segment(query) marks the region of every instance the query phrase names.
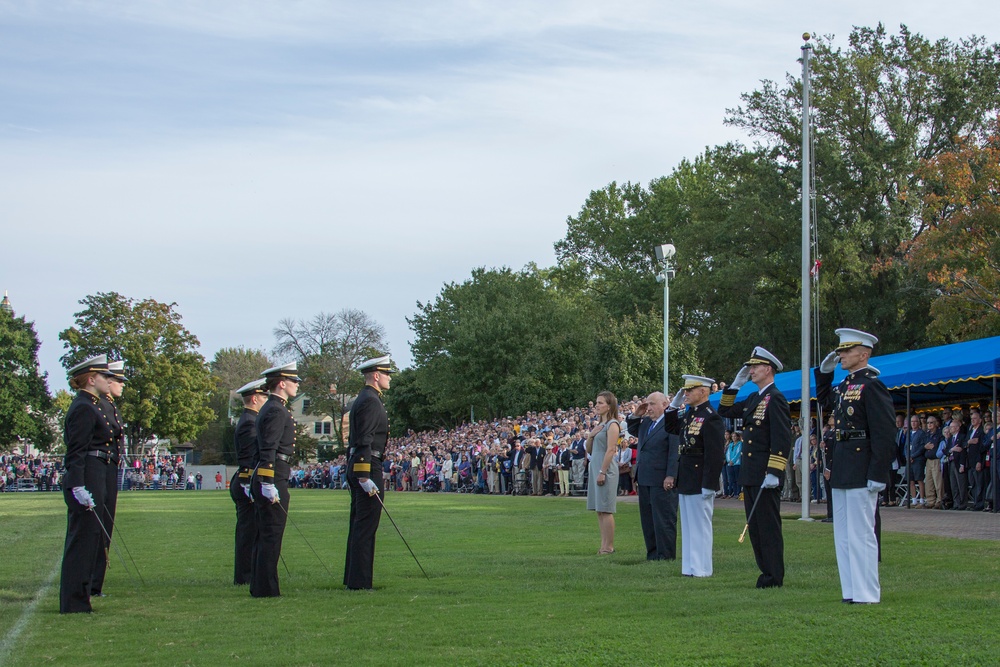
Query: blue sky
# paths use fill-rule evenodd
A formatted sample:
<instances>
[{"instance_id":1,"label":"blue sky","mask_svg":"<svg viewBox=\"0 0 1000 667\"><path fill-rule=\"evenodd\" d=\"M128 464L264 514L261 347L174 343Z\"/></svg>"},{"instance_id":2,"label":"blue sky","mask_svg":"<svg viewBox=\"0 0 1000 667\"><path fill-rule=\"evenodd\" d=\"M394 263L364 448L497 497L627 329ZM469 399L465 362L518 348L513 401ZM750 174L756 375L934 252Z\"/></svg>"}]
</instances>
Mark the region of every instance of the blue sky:
<instances>
[{"instance_id":1,"label":"blue sky","mask_svg":"<svg viewBox=\"0 0 1000 667\"><path fill-rule=\"evenodd\" d=\"M43 343L39 358L54 390L65 387L58 332L71 325L78 300L99 290L175 303L209 360L221 346L271 347L276 322L346 308L363 308L387 328L391 351L403 367L410 363L408 318L448 282L465 280L475 266L552 265L553 247L590 192L614 180L648 182L710 146L744 138L722 119L760 81L797 73L802 31L834 35L843 47L852 25L901 24L932 38L982 35L994 42L1000 10L979 2L904 2L843 2L803 9L803 3L512 2L128 1L0 2L0 289L8 290L16 311L34 321ZM108 255L106 263L88 263L98 252Z\"/></svg>"}]
</instances>

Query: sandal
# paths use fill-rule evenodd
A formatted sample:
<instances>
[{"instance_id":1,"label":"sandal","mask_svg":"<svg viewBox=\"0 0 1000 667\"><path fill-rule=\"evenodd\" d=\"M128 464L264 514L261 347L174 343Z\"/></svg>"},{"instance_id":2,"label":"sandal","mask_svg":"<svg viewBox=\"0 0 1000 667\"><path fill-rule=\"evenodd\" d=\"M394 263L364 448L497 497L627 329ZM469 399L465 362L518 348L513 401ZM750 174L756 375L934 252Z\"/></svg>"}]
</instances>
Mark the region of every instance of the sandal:
<instances>
[{"instance_id":1,"label":"sandal","mask_svg":"<svg viewBox=\"0 0 1000 667\"><path fill-rule=\"evenodd\" d=\"M603 550L603 549L598 551L598 555L609 555L615 553L615 549L607 550Z\"/></svg>"}]
</instances>

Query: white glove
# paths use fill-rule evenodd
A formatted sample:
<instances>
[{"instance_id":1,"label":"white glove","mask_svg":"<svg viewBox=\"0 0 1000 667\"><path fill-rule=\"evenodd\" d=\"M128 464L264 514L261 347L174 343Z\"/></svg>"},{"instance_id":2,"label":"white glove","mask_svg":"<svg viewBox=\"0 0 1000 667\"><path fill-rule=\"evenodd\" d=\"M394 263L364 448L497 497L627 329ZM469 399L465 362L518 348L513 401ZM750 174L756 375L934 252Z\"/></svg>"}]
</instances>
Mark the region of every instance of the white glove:
<instances>
[{"instance_id":1,"label":"white glove","mask_svg":"<svg viewBox=\"0 0 1000 667\"><path fill-rule=\"evenodd\" d=\"M361 488L371 496L376 495L379 491L377 485L370 479L366 479L359 482Z\"/></svg>"},{"instance_id":2,"label":"white glove","mask_svg":"<svg viewBox=\"0 0 1000 667\"><path fill-rule=\"evenodd\" d=\"M683 390L678 390L674 396L668 407L678 410L684 405L684 401L685 395Z\"/></svg>"},{"instance_id":3,"label":"white glove","mask_svg":"<svg viewBox=\"0 0 1000 667\"><path fill-rule=\"evenodd\" d=\"M77 502L89 509L97 505L96 504L92 494L84 486L72 487L72 493Z\"/></svg>"},{"instance_id":4,"label":"white glove","mask_svg":"<svg viewBox=\"0 0 1000 667\"><path fill-rule=\"evenodd\" d=\"M241 483L240 485L247 497L252 499L251 489L249 484L247 484Z\"/></svg>"},{"instance_id":5,"label":"white glove","mask_svg":"<svg viewBox=\"0 0 1000 667\"><path fill-rule=\"evenodd\" d=\"M820 373L833 373L839 362L839 355L836 351L832 351L823 359L819 366Z\"/></svg>"},{"instance_id":6,"label":"white glove","mask_svg":"<svg viewBox=\"0 0 1000 667\"><path fill-rule=\"evenodd\" d=\"M740 389L750 378L750 366L744 365L737 374L734 380L728 388L736 390Z\"/></svg>"},{"instance_id":7,"label":"white glove","mask_svg":"<svg viewBox=\"0 0 1000 667\"><path fill-rule=\"evenodd\" d=\"M886 486L886 483L871 481L873 480L867 480L867 490L871 493L877 494L885 490Z\"/></svg>"},{"instance_id":8,"label":"white glove","mask_svg":"<svg viewBox=\"0 0 1000 667\"><path fill-rule=\"evenodd\" d=\"M762 488L769 489L778 488L780 484L779 478L775 474L767 473L764 479L762 484Z\"/></svg>"},{"instance_id":9,"label":"white glove","mask_svg":"<svg viewBox=\"0 0 1000 667\"><path fill-rule=\"evenodd\" d=\"M261 494L266 498L271 501L272 504L280 502L279 492L278 491L273 483L261 483Z\"/></svg>"},{"instance_id":10,"label":"white glove","mask_svg":"<svg viewBox=\"0 0 1000 667\"><path fill-rule=\"evenodd\" d=\"M704 499L712 498L716 495L716 491L710 489L702 488L701 490L701 494Z\"/></svg>"}]
</instances>

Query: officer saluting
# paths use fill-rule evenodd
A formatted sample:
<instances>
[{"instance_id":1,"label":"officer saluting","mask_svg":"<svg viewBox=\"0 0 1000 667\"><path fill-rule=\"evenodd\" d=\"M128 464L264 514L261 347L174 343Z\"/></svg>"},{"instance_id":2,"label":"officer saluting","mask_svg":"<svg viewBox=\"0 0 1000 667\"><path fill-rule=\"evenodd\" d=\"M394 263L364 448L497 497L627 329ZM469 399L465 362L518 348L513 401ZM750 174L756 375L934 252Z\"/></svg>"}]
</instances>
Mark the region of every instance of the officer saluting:
<instances>
[{"instance_id":1,"label":"officer saluting","mask_svg":"<svg viewBox=\"0 0 1000 667\"><path fill-rule=\"evenodd\" d=\"M234 440L236 454L239 468L230 482L230 495L235 504L237 517L235 537L234 585L250 584L253 566L252 555L257 536L256 522L250 488L251 474L254 467L257 450L257 435L256 422L259 411L267 400L264 379L258 379L239 388L236 393L240 395L245 407L236 426Z\"/></svg>"},{"instance_id":2,"label":"officer saluting","mask_svg":"<svg viewBox=\"0 0 1000 667\"><path fill-rule=\"evenodd\" d=\"M347 467L347 477L351 493L350 520L345 563L344 584L349 590L372 589L375 539L381 513L381 501L382 485L382 457L388 440L388 417L382 401L382 392L389 389L392 371L390 355L364 361L356 369L365 375L365 384L352 405L349 417L349 447Z\"/></svg>"},{"instance_id":3,"label":"officer saluting","mask_svg":"<svg viewBox=\"0 0 1000 667\"><path fill-rule=\"evenodd\" d=\"M723 419L711 406L708 399L714 379L684 374L685 385L683 391L688 408L682 419L680 454L677 478L682 535L682 571L683 576L708 577L713 574L712 556L714 499L719 487L720 476L725 460L725 425Z\"/></svg>"},{"instance_id":4,"label":"officer saluting","mask_svg":"<svg viewBox=\"0 0 1000 667\"><path fill-rule=\"evenodd\" d=\"M106 573L110 547L110 539L114 531L120 464L124 449L124 425L117 410L115 399L122 396L125 380L124 361L115 361L108 364L108 368L111 374L108 394L101 397L99 406L110 425L113 435L109 465L105 466L105 490L104 503L94 508L103 522L107 535L102 534L103 548L99 550L92 579L91 595L95 597L104 597L103 586Z\"/></svg>"},{"instance_id":5,"label":"officer saluting","mask_svg":"<svg viewBox=\"0 0 1000 667\"><path fill-rule=\"evenodd\" d=\"M280 595L277 569L289 503L288 482L295 441L295 423L287 403L295 397L301 380L298 376L296 363L267 369L262 373L269 396L256 418L257 450L252 488L258 534L249 591L253 597L275 597Z\"/></svg>"},{"instance_id":6,"label":"officer saluting","mask_svg":"<svg viewBox=\"0 0 1000 667\"><path fill-rule=\"evenodd\" d=\"M779 359L759 345L720 399L719 413L725 417L742 420L744 431L739 484L743 487L745 510L748 516L749 532L757 564L761 572L756 584L757 588L779 587L783 585L784 568L783 555L783 541L780 513L780 489L792 444L790 414L787 399L774 385L774 373L784 368ZM736 394L749 378L759 389L743 401L735 402ZM759 493L757 505L751 516L751 510Z\"/></svg>"},{"instance_id":7,"label":"officer saluting","mask_svg":"<svg viewBox=\"0 0 1000 667\"><path fill-rule=\"evenodd\" d=\"M99 355L69 369L70 387L79 391L67 412L64 430L66 450L62 483L64 499L68 509L67 526L60 580L60 613L91 612L91 590L94 568L105 539L97 515L89 511L105 503L107 467L111 464L114 435L110 421L100 407L100 397L110 392L110 375L106 355Z\"/></svg>"},{"instance_id":8,"label":"officer saluting","mask_svg":"<svg viewBox=\"0 0 1000 667\"><path fill-rule=\"evenodd\" d=\"M886 387L878 378L878 372L867 364L877 337L854 329L843 328L835 330L841 342L815 370L818 401L834 412L836 433L830 483L833 495L834 539L844 603L879 603L880 587L878 575L878 545L875 533L875 519L879 492L884 491L895 448L895 416L891 397ZM840 364L848 373L835 390L831 388L838 357Z\"/></svg>"}]
</instances>

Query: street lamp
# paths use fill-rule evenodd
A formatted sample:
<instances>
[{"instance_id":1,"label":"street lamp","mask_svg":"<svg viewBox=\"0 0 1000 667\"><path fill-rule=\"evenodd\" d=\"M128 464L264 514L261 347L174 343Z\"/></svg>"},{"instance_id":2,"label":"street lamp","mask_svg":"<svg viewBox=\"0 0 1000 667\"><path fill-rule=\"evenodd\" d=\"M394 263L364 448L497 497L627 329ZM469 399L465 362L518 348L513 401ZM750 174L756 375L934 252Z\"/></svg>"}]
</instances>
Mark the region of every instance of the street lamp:
<instances>
[{"instance_id":1,"label":"street lamp","mask_svg":"<svg viewBox=\"0 0 1000 667\"><path fill-rule=\"evenodd\" d=\"M663 315L664 321L663 344L663 394L668 395L669 361L669 280L675 276L673 260L677 250L673 244L663 244L655 248L656 257L662 268L656 277L657 282L664 282L664 298Z\"/></svg>"}]
</instances>

